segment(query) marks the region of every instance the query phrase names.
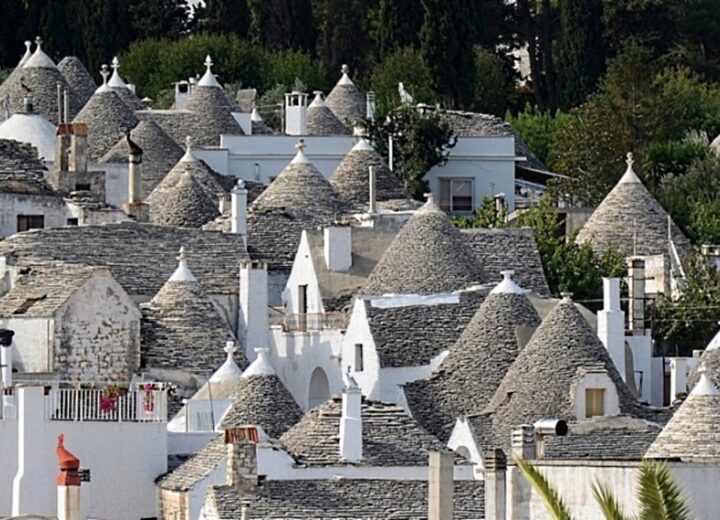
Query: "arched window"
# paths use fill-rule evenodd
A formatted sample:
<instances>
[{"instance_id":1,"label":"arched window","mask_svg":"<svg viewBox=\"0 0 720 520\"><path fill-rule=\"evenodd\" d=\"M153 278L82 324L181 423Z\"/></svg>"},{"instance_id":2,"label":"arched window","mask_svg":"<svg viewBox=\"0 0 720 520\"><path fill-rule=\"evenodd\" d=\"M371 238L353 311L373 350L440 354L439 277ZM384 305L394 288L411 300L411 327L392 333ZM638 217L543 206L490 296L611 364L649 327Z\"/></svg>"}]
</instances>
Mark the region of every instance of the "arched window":
<instances>
[{"instance_id":1,"label":"arched window","mask_svg":"<svg viewBox=\"0 0 720 520\"><path fill-rule=\"evenodd\" d=\"M308 402L309 408L313 408L326 401L330 398L330 395L328 379L325 372L322 368L318 367L312 372L309 388L309 397Z\"/></svg>"}]
</instances>

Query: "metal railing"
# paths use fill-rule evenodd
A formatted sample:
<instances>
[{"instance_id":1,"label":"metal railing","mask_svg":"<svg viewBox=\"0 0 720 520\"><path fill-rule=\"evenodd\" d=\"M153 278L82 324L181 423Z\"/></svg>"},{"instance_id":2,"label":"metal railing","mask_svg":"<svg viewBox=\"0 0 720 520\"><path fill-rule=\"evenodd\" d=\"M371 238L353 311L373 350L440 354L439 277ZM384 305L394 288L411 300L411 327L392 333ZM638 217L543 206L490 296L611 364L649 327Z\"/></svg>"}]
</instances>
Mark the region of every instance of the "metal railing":
<instances>
[{"instance_id":1,"label":"metal railing","mask_svg":"<svg viewBox=\"0 0 720 520\"><path fill-rule=\"evenodd\" d=\"M347 316L345 312L338 311L323 313L300 313L286 314L276 309L271 309L269 317L270 325L281 326L285 332L299 332L323 330L344 330L347 325Z\"/></svg>"},{"instance_id":2,"label":"metal railing","mask_svg":"<svg viewBox=\"0 0 720 520\"><path fill-rule=\"evenodd\" d=\"M128 422L167 422L167 391L164 385L160 383L149 384L145 383L128 387L111 386L104 388L45 388L45 418L49 420L66 421L105 421Z\"/></svg>"}]
</instances>

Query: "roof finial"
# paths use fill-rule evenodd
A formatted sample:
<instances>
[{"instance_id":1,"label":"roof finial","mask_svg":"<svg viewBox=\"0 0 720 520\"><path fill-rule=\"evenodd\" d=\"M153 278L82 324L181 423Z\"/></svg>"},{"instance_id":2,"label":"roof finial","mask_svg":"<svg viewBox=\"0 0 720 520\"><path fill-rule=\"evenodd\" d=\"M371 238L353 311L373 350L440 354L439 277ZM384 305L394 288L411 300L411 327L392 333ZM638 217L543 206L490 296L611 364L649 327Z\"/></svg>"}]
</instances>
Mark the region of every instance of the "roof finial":
<instances>
[{"instance_id":1,"label":"roof finial","mask_svg":"<svg viewBox=\"0 0 720 520\"><path fill-rule=\"evenodd\" d=\"M42 38L39 35L35 37L35 42L37 46L36 52L38 50L41 50L41 46L43 42Z\"/></svg>"},{"instance_id":2,"label":"roof finial","mask_svg":"<svg viewBox=\"0 0 720 520\"><path fill-rule=\"evenodd\" d=\"M298 143L296 143L295 147L298 151L299 152L304 153L304 149L306 148L306 144L304 141L304 139L299 139Z\"/></svg>"},{"instance_id":3,"label":"roof finial","mask_svg":"<svg viewBox=\"0 0 720 520\"><path fill-rule=\"evenodd\" d=\"M343 64L341 67L341 73L344 74L349 74L350 70L347 64Z\"/></svg>"},{"instance_id":4,"label":"roof finial","mask_svg":"<svg viewBox=\"0 0 720 520\"><path fill-rule=\"evenodd\" d=\"M186 150L183 156L180 161L182 162L191 161L195 161L197 160L192 151L193 142L193 138L188 135L185 140L186 144Z\"/></svg>"},{"instance_id":5,"label":"roof finial","mask_svg":"<svg viewBox=\"0 0 720 520\"><path fill-rule=\"evenodd\" d=\"M107 85L108 77L110 73L107 64L103 64L101 67L100 73L103 78L103 86Z\"/></svg>"},{"instance_id":6,"label":"roof finial","mask_svg":"<svg viewBox=\"0 0 720 520\"><path fill-rule=\"evenodd\" d=\"M30 52L32 44L33 43L29 40L23 41L27 51Z\"/></svg>"},{"instance_id":7,"label":"roof finial","mask_svg":"<svg viewBox=\"0 0 720 520\"><path fill-rule=\"evenodd\" d=\"M117 57L118 56L115 56L112 61L111 64L112 68L116 73L119 68L119 61Z\"/></svg>"},{"instance_id":8,"label":"roof finial","mask_svg":"<svg viewBox=\"0 0 720 520\"><path fill-rule=\"evenodd\" d=\"M295 146L297 150L296 155L291 162L291 164L303 163L307 163L309 162L304 152L306 145L304 139L299 139Z\"/></svg>"},{"instance_id":9,"label":"roof finial","mask_svg":"<svg viewBox=\"0 0 720 520\"><path fill-rule=\"evenodd\" d=\"M572 302L572 299L573 293L569 291L564 291L560 293L560 294L562 298L561 302Z\"/></svg>"},{"instance_id":10,"label":"roof finial","mask_svg":"<svg viewBox=\"0 0 720 520\"><path fill-rule=\"evenodd\" d=\"M187 259L185 247L181 246L179 253L177 257L178 262L178 266L173 274L168 281L188 281L192 282L197 281L187 264Z\"/></svg>"},{"instance_id":11,"label":"roof finial","mask_svg":"<svg viewBox=\"0 0 720 520\"><path fill-rule=\"evenodd\" d=\"M181 246L177 260L180 262L185 262L186 260L186 251L184 246Z\"/></svg>"},{"instance_id":12,"label":"roof finial","mask_svg":"<svg viewBox=\"0 0 720 520\"><path fill-rule=\"evenodd\" d=\"M632 152L628 152L627 154L626 165L627 163L629 169L633 169L634 161L633 154Z\"/></svg>"},{"instance_id":13,"label":"roof finial","mask_svg":"<svg viewBox=\"0 0 720 520\"><path fill-rule=\"evenodd\" d=\"M210 55L208 54L205 59L204 64L206 67L207 71L211 71L210 70L213 65L213 63Z\"/></svg>"},{"instance_id":14,"label":"roof finial","mask_svg":"<svg viewBox=\"0 0 720 520\"><path fill-rule=\"evenodd\" d=\"M230 340L228 340L224 349L228 356L228 359L232 358L233 354L237 351L237 347L234 341Z\"/></svg>"}]
</instances>

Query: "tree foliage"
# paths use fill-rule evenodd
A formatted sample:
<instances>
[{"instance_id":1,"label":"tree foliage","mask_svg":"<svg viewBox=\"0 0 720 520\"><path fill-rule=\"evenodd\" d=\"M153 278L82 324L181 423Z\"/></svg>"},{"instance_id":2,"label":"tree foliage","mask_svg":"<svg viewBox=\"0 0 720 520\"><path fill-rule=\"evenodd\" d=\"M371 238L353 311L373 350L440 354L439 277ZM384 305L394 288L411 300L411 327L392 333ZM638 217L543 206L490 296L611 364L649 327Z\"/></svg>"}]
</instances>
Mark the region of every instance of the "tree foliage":
<instances>
[{"instance_id":1,"label":"tree foliage","mask_svg":"<svg viewBox=\"0 0 720 520\"><path fill-rule=\"evenodd\" d=\"M393 139L393 169L404 182L409 192L420 201L428 188L423 178L433 166L445 164L450 150L456 142L452 127L445 117L435 112L421 113L413 106L402 105L382 119L377 118L373 121L365 121L366 131L376 150L387 159L389 154L389 138Z\"/></svg>"},{"instance_id":2,"label":"tree foliage","mask_svg":"<svg viewBox=\"0 0 720 520\"><path fill-rule=\"evenodd\" d=\"M407 47L396 50L374 69L371 78L371 85L376 94L377 117L381 117L398 107L401 103L398 91L398 83L403 82L405 89L410 92L416 102L432 104L438 100L438 96L433 88L430 73L418 50Z\"/></svg>"}]
</instances>

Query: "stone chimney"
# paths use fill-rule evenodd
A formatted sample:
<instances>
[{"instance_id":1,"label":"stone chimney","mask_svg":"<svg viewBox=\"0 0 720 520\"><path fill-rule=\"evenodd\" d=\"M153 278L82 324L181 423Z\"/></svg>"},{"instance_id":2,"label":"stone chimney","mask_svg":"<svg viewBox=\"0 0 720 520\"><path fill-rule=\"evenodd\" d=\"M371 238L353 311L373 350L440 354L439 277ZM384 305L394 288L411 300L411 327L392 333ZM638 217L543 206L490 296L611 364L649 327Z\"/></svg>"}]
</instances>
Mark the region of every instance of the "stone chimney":
<instances>
[{"instance_id":1,"label":"stone chimney","mask_svg":"<svg viewBox=\"0 0 720 520\"><path fill-rule=\"evenodd\" d=\"M60 473L57 478L57 516L58 520L80 520L81 516L81 497L80 493L81 481L79 472L80 464L79 459L69 452L64 446L64 437L62 434L58 436L58 443L56 451L59 465Z\"/></svg>"},{"instance_id":2,"label":"stone chimney","mask_svg":"<svg viewBox=\"0 0 720 520\"><path fill-rule=\"evenodd\" d=\"M0 414L0 418L9 419L16 419L16 408L14 402L14 396L9 393L5 393L4 389L13 387L12 372L12 339L14 335L14 331L6 329L0 329L0 374L2 378L0 380L0 392L2 399Z\"/></svg>"},{"instance_id":3,"label":"stone chimney","mask_svg":"<svg viewBox=\"0 0 720 520\"><path fill-rule=\"evenodd\" d=\"M374 120L374 116L376 105L376 96L374 91L368 91L366 95L366 118L371 121Z\"/></svg>"},{"instance_id":4,"label":"stone chimney","mask_svg":"<svg viewBox=\"0 0 720 520\"><path fill-rule=\"evenodd\" d=\"M285 94L285 132L287 135L300 136L307 134L307 99L308 95L297 91Z\"/></svg>"},{"instance_id":5,"label":"stone chimney","mask_svg":"<svg viewBox=\"0 0 720 520\"><path fill-rule=\"evenodd\" d=\"M485 455L483 459L485 471L484 475L485 479L485 520L505 520L506 516L507 470L507 459L503 449L494 449Z\"/></svg>"},{"instance_id":6,"label":"stone chimney","mask_svg":"<svg viewBox=\"0 0 720 520\"><path fill-rule=\"evenodd\" d=\"M454 515L454 476L453 471L454 453L449 451L442 452L431 452L429 456L429 464L428 487L429 494L428 499L428 520L452 520Z\"/></svg>"},{"instance_id":7,"label":"stone chimney","mask_svg":"<svg viewBox=\"0 0 720 520\"><path fill-rule=\"evenodd\" d=\"M599 338L607 350L612 360L621 376L626 380L625 353L625 317L623 312L620 307L620 280L617 278L603 278L603 309L597 313L597 333Z\"/></svg>"},{"instance_id":8,"label":"stone chimney","mask_svg":"<svg viewBox=\"0 0 720 520\"><path fill-rule=\"evenodd\" d=\"M70 171L81 173L87 172L88 159L87 152L87 140L88 128L85 123L73 123L70 144L69 158L68 161Z\"/></svg>"},{"instance_id":9,"label":"stone chimney","mask_svg":"<svg viewBox=\"0 0 720 520\"><path fill-rule=\"evenodd\" d=\"M331 271L342 272L349 270L352 264L352 227L335 224L324 228L323 232L324 238L323 243L325 260L327 268Z\"/></svg>"},{"instance_id":10,"label":"stone chimney","mask_svg":"<svg viewBox=\"0 0 720 520\"><path fill-rule=\"evenodd\" d=\"M362 460L363 448L362 432L363 428L362 423L362 393L357 383L348 372L343 374L344 386L342 396L342 412L340 422L340 459L347 462L358 462Z\"/></svg>"},{"instance_id":11,"label":"stone chimney","mask_svg":"<svg viewBox=\"0 0 720 520\"><path fill-rule=\"evenodd\" d=\"M123 211L138 222L147 222L149 219L149 208L147 204L143 203L142 196L142 165L143 151L141 147L132 141L129 132L126 137L129 148L128 163L128 201L123 206Z\"/></svg>"},{"instance_id":12,"label":"stone chimney","mask_svg":"<svg viewBox=\"0 0 720 520\"><path fill-rule=\"evenodd\" d=\"M255 494L258 484L256 443L252 440L243 438L235 438L227 442L227 485L233 487L242 494Z\"/></svg>"},{"instance_id":13,"label":"stone chimney","mask_svg":"<svg viewBox=\"0 0 720 520\"><path fill-rule=\"evenodd\" d=\"M638 257L632 257L627 259L628 265L629 310L629 328L633 335L645 335L645 259Z\"/></svg>"},{"instance_id":14,"label":"stone chimney","mask_svg":"<svg viewBox=\"0 0 720 520\"><path fill-rule=\"evenodd\" d=\"M268 281L267 264L255 261L241 263L240 270L238 340L240 344L244 345L247 359L252 362L256 357L255 349L267 347L269 330L268 309L269 302L268 295Z\"/></svg>"},{"instance_id":15,"label":"stone chimney","mask_svg":"<svg viewBox=\"0 0 720 520\"><path fill-rule=\"evenodd\" d=\"M521 425L511 431L511 446L513 457L520 457L527 460L532 460L536 458L535 439L535 431L533 425Z\"/></svg>"},{"instance_id":16,"label":"stone chimney","mask_svg":"<svg viewBox=\"0 0 720 520\"><path fill-rule=\"evenodd\" d=\"M374 166L369 166L369 200L368 213L372 214L376 213L377 209L376 207L377 203L376 178L376 174Z\"/></svg>"},{"instance_id":17,"label":"stone chimney","mask_svg":"<svg viewBox=\"0 0 720 520\"><path fill-rule=\"evenodd\" d=\"M245 236L247 235L247 205L248 191L245 187L245 182L241 179L239 179L231 192L231 232Z\"/></svg>"}]
</instances>

